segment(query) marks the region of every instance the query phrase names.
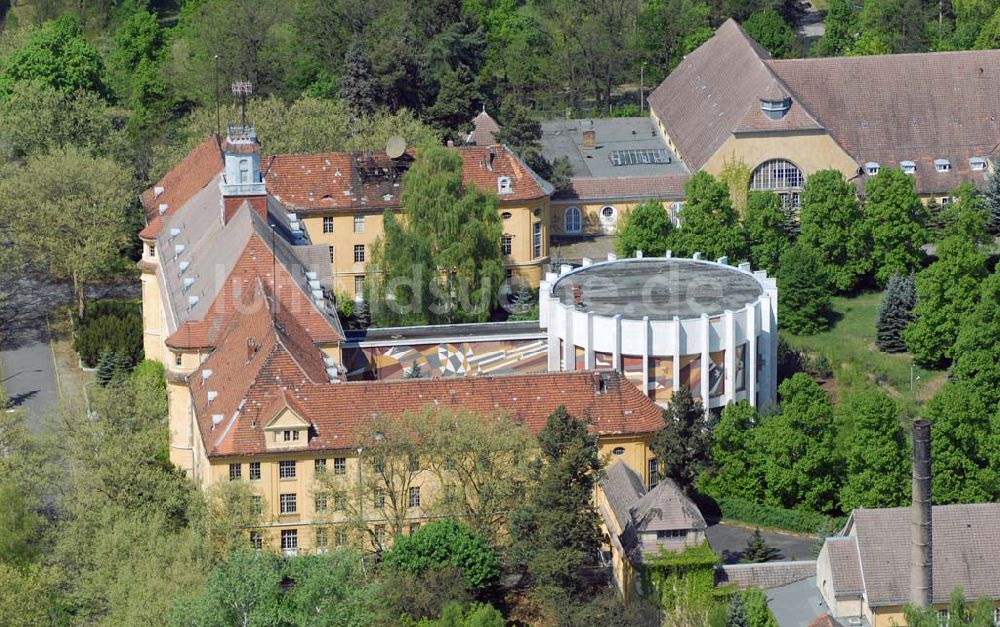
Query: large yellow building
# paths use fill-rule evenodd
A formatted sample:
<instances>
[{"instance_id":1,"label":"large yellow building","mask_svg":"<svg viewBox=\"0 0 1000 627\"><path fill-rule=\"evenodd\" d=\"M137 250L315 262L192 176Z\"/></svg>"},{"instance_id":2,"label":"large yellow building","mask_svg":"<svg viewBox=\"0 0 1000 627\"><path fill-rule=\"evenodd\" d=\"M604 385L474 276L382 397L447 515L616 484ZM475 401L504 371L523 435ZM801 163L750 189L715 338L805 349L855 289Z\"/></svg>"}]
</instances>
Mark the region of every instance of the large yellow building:
<instances>
[{"instance_id":1,"label":"large yellow building","mask_svg":"<svg viewBox=\"0 0 1000 627\"><path fill-rule=\"evenodd\" d=\"M206 140L142 197L149 223L140 236L145 247L141 259L145 356L165 364L169 402L170 460L203 487L230 481L248 482L257 496L264 524L253 531L252 540L294 553L323 549L346 540L347 526L334 505L316 496L317 471L361 479L369 472L358 433L372 420L431 407L451 407L492 416L507 415L538 433L549 414L562 404L577 417L589 420L604 456L626 462L644 481L657 472L649 441L663 423L660 407L617 373L577 372L448 379L346 383L341 350L344 334L329 298L336 281L326 244L310 242L299 221L283 204L291 192L289 162L278 166L281 198L268 187L253 129L231 129L226 141ZM418 471L412 481L405 518L413 526L426 518L439 488L434 475ZM547 196L528 191L500 207L515 214L506 219L530 230L547 219ZM376 493L364 498L370 548L387 541L387 517ZM504 176L499 155L480 177ZM514 190L529 185L526 179L513 177ZM491 151L462 152L489 160Z\"/></svg>"}]
</instances>

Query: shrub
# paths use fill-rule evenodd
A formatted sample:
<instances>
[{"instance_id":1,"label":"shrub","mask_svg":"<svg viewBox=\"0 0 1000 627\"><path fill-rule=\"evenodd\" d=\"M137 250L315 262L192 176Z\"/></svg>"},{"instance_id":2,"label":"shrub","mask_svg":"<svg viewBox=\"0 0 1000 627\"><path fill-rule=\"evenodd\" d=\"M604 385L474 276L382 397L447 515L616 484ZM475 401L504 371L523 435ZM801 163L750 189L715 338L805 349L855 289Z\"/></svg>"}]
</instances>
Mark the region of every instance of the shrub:
<instances>
[{"instance_id":1,"label":"shrub","mask_svg":"<svg viewBox=\"0 0 1000 627\"><path fill-rule=\"evenodd\" d=\"M465 525L451 520L441 520L421 527L412 535L397 538L394 547L383 555L384 564L390 568L419 575L428 571L450 566L460 569L466 582L471 589L481 590L490 586L500 576L500 561L496 553L484 540Z\"/></svg>"},{"instance_id":2,"label":"shrub","mask_svg":"<svg viewBox=\"0 0 1000 627\"><path fill-rule=\"evenodd\" d=\"M80 319L75 313L73 317L74 339L74 348L85 365L92 368L97 366L102 353L106 352L112 355L116 366L130 370L143 359L143 336L141 306L137 302L115 300L88 302L85 318Z\"/></svg>"},{"instance_id":3,"label":"shrub","mask_svg":"<svg viewBox=\"0 0 1000 627\"><path fill-rule=\"evenodd\" d=\"M714 588L715 568L719 561L718 557L706 542L696 547L689 547L678 553L661 550L659 555L647 560L642 570L643 590L658 600L661 606L669 612L683 605L700 609L707 609L713 602L712 592Z\"/></svg>"},{"instance_id":4,"label":"shrub","mask_svg":"<svg viewBox=\"0 0 1000 627\"><path fill-rule=\"evenodd\" d=\"M818 513L790 510L761 504L737 498L724 497L716 499L724 519L762 527L804 533L813 533L818 529L832 524L834 529L841 527L846 520L844 517L829 517Z\"/></svg>"},{"instance_id":5,"label":"shrub","mask_svg":"<svg viewBox=\"0 0 1000 627\"><path fill-rule=\"evenodd\" d=\"M758 588L749 588L740 592L745 615L747 620L748 627L778 627L778 623L771 612L767 604L766 596L762 589Z\"/></svg>"}]
</instances>

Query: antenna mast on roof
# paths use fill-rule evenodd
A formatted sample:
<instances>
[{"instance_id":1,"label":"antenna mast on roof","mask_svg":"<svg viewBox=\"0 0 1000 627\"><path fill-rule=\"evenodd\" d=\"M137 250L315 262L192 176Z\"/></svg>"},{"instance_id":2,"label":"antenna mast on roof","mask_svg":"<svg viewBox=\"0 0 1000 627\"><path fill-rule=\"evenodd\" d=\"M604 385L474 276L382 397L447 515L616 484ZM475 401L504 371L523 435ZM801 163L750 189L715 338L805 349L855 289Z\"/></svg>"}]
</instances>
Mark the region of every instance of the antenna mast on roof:
<instances>
[{"instance_id":1,"label":"antenna mast on roof","mask_svg":"<svg viewBox=\"0 0 1000 627\"><path fill-rule=\"evenodd\" d=\"M246 114L248 98L253 92L252 84L247 81L237 81L232 84L232 93L240 98L241 108L241 125L243 129L249 128L248 127Z\"/></svg>"}]
</instances>

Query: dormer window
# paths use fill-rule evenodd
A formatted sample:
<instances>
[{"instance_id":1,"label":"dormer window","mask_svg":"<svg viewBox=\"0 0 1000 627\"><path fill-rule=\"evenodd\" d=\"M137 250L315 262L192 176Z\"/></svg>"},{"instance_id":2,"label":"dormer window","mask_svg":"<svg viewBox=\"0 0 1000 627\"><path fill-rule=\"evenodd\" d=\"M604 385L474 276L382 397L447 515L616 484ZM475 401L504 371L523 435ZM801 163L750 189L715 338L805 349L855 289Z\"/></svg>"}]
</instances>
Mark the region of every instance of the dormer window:
<instances>
[{"instance_id":1,"label":"dormer window","mask_svg":"<svg viewBox=\"0 0 1000 627\"><path fill-rule=\"evenodd\" d=\"M767 98L761 98L760 109L768 119L776 120L783 118L789 110L791 105L791 98L786 97L777 99Z\"/></svg>"},{"instance_id":2,"label":"dormer window","mask_svg":"<svg viewBox=\"0 0 1000 627\"><path fill-rule=\"evenodd\" d=\"M506 176L502 176L497 178L498 194L505 195L513 193L512 184L512 179Z\"/></svg>"},{"instance_id":3,"label":"dormer window","mask_svg":"<svg viewBox=\"0 0 1000 627\"><path fill-rule=\"evenodd\" d=\"M951 170L951 164L949 160L945 159L935 159L934 164L937 172L947 172Z\"/></svg>"},{"instance_id":4,"label":"dormer window","mask_svg":"<svg viewBox=\"0 0 1000 627\"><path fill-rule=\"evenodd\" d=\"M289 442L298 441L300 438L300 430L283 430L283 442Z\"/></svg>"},{"instance_id":5,"label":"dormer window","mask_svg":"<svg viewBox=\"0 0 1000 627\"><path fill-rule=\"evenodd\" d=\"M880 167L878 163L874 162L867 162L865 165L865 173L869 176L874 176L879 173Z\"/></svg>"},{"instance_id":6,"label":"dormer window","mask_svg":"<svg viewBox=\"0 0 1000 627\"><path fill-rule=\"evenodd\" d=\"M982 157L974 157L970 159L970 167L972 171L982 171L986 170L987 166L987 160Z\"/></svg>"},{"instance_id":7,"label":"dormer window","mask_svg":"<svg viewBox=\"0 0 1000 627\"><path fill-rule=\"evenodd\" d=\"M906 160L908 161L901 161L900 166L901 170L906 174L915 174L916 166L914 162Z\"/></svg>"}]
</instances>

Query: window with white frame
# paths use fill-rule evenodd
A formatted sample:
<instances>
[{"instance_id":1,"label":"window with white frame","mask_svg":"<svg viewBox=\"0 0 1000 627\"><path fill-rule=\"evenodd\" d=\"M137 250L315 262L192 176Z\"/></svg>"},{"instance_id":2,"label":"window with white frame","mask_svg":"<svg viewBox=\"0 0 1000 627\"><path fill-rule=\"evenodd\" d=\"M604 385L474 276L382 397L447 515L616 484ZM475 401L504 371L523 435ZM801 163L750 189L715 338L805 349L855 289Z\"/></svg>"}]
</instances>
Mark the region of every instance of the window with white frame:
<instances>
[{"instance_id":1,"label":"window with white frame","mask_svg":"<svg viewBox=\"0 0 1000 627\"><path fill-rule=\"evenodd\" d=\"M335 475L342 475L346 474L346 458L342 457L334 458L334 462L333 466Z\"/></svg>"},{"instance_id":2,"label":"window with white frame","mask_svg":"<svg viewBox=\"0 0 1000 627\"><path fill-rule=\"evenodd\" d=\"M620 456L624 455L625 451L624 447L617 447L613 449L612 453L616 456Z\"/></svg>"},{"instance_id":3,"label":"window with white frame","mask_svg":"<svg viewBox=\"0 0 1000 627\"><path fill-rule=\"evenodd\" d=\"M408 506L412 508L420 507L420 487L410 487L408 493Z\"/></svg>"},{"instance_id":4,"label":"window with white frame","mask_svg":"<svg viewBox=\"0 0 1000 627\"><path fill-rule=\"evenodd\" d=\"M386 529L385 525L375 525L374 530L374 538L376 545L380 548L384 546L386 539Z\"/></svg>"},{"instance_id":5,"label":"window with white frame","mask_svg":"<svg viewBox=\"0 0 1000 627\"><path fill-rule=\"evenodd\" d=\"M684 539L687 535L687 530L681 529L673 529L669 530L657 530L657 539Z\"/></svg>"},{"instance_id":6,"label":"window with white frame","mask_svg":"<svg viewBox=\"0 0 1000 627\"><path fill-rule=\"evenodd\" d=\"M880 165L875 162L867 162L865 165L865 173L869 176L874 176L878 174L880 169Z\"/></svg>"},{"instance_id":7,"label":"window with white frame","mask_svg":"<svg viewBox=\"0 0 1000 627\"><path fill-rule=\"evenodd\" d=\"M288 442L298 441L300 437L300 433L299 430L283 430L283 441Z\"/></svg>"},{"instance_id":8,"label":"window with white frame","mask_svg":"<svg viewBox=\"0 0 1000 627\"><path fill-rule=\"evenodd\" d=\"M318 458L314 460L314 473L318 474L326 471L326 466L327 466L325 458Z\"/></svg>"},{"instance_id":9,"label":"window with white frame","mask_svg":"<svg viewBox=\"0 0 1000 627\"><path fill-rule=\"evenodd\" d=\"M287 461L279 461L279 479L294 479L296 476L296 462L292 459Z\"/></svg>"},{"instance_id":10,"label":"window with white frame","mask_svg":"<svg viewBox=\"0 0 1000 627\"><path fill-rule=\"evenodd\" d=\"M354 233L361 233L365 232L365 215L354 215Z\"/></svg>"},{"instance_id":11,"label":"window with white frame","mask_svg":"<svg viewBox=\"0 0 1000 627\"><path fill-rule=\"evenodd\" d=\"M153 257L157 256L156 255L156 245L152 243L151 242L148 246L148 256Z\"/></svg>"},{"instance_id":12,"label":"window with white frame","mask_svg":"<svg viewBox=\"0 0 1000 627\"><path fill-rule=\"evenodd\" d=\"M326 512L328 508L328 502L326 494L317 494L315 497L315 504L314 502L316 512Z\"/></svg>"},{"instance_id":13,"label":"window with white frame","mask_svg":"<svg viewBox=\"0 0 1000 627\"><path fill-rule=\"evenodd\" d=\"M323 216L323 233L333 233L333 216Z\"/></svg>"},{"instance_id":14,"label":"window with white frame","mask_svg":"<svg viewBox=\"0 0 1000 627\"><path fill-rule=\"evenodd\" d=\"M328 246L328 250L329 254L330 262L333 263L335 262L334 251L334 246L330 245L332 246Z\"/></svg>"},{"instance_id":15,"label":"window with white frame","mask_svg":"<svg viewBox=\"0 0 1000 627\"><path fill-rule=\"evenodd\" d=\"M362 243L358 245L354 245L354 263L363 263L365 260L365 247Z\"/></svg>"},{"instance_id":16,"label":"window with white frame","mask_svg":"<svg viewBox=\"0 0 1000 627\"><path fill-rule=\"evenodd\" d=\"M937 159L934 161L936 172L947 172L952 169L950 161L946 159Z\"/></svg>"},{"instance_id":17,"label":"window with white frame","mask_svg":"<svg viewBox=\"0 0 1000 627\"><path fill-rule=\"evenodd\" d=\"M542 226L541 222L535 222L533 225L533 257L538 258L542 256Z\"/></svg>"},{"instance_id":18,"label":"window with white frame","mask_svg":"<svg viewBox=\"0 0 1000 627\"><path fill-rule=\"evenodd\" d=\"M249 535L250 537L250 543L253 549L259 551L263 549L263 536L261 532L257 531L251 531Z\"/></svg>"},{"instance_id":19,"label":"window with white frame","mask_svg":"<svg viewBox=\"0 0 1000 627\"><path fill-rule=\"evenodd\" d=\"M607 224L615 222L617 213L615 207L611 206L606 206L601 209L601 222Z\"/></svg>"},{"instance_id":20,"label":"window with white frame","mask_svg":"<svg viewBox=\"0 0 1000 627\"><path fill-rule=\"evenodd\" d=\"M573 206L566 208L564 215L564 231L570 233L580 232L582 229L582 216L580 208L579 207Z\"/></svg>"},{"instance_id":21,"label":"window with white frame","mask_svg":"<svg viewBox=\"0 0 1000 627\"><path fill-rule=\"evenodd\" d=\"M255 515L261 515L263 512L263 497L259 495L252 495L251 498L252 513Z\"/></svg>"},{"instance_id":22,"label":"window with white frame","mask_svg":"<svg viewBox=\"0 0 1000 627\"><path fill-rule=\"evenodd\" d=\"M241 473L242 465L239 463L230 463L229 466L229 475L230 481L236 481L241 479Z\"/></svg>"},{"instance_id":23,"label":"window with white frame","mask_svg":"<svg viewBox=\"0 0 1000 627\"><path fill-rule=\"evenodd\" d=\"M297 537L297 529L281 530L281 547L282 551L285 555L292 556L297 555L298 544Z\"/></svg>"},{"instance_id":24,"label":"window with white frame","mask_svg":"<svg viewBox=\"0 0 1000 627\"><path fill-rule=\"evenodd\" d=\"M363 296L364 292L364 287L365 279L364 275L356 275L354 278L354 288L356 296Z\"/></svg>"},{"instance_id":25,"label":"window with white frame","mask_svg":"<svg viewBox=\"0 0 1000 627\"><path fill-rule=\"evenodd\" d=\"M497 178L498 194L504 195L513 194L512 184L512 180L510 177L502 176Z\"/></svg>"},{"instance_id":26,"label":"window with white frame","mask_svg":"<svg viewBox=\"0 0 1000 627\"><path fill-rule=\"evenodd\" d=\"M648 490L652 490L659 482L658 471L658 462L656 458L648 460Z\"/></svg>"},{"instance_id":27,"label":"window with white frame","mask_svg":"<svg viewBox=\"0 0 1000 627\"><path fill-rule=\"evenodd\" d=\"M912 161L905 160L900 162L900 167L903 172L907 174L915 174L916 168L916 164Z\"/></svg>"},{"instance_id":28,"label":"window with white frame","mask_svg":"<svg viewBox=\"0 0 1000 627\"><path fill-rule=\"evenodd\" d=\"M800 195L804 184L804 177L800 169L793 163L784 159L773 159L764 162L755 169L751 175L750 184L750 190L777 192L787 207L798 207Z\"/></svg>"},{"instance_id":29,"label":"window with white frame","mask_svg":"<svg viewBox=\"0 0 1000 627\"><path fill-rule=\"evenodd\" d=\"M260 462L249 462L249 479L252 481L261 480L261 466Z\"/></svg>"},{"instance_id":30,"label":"window with white frame","mask_svg":"<svg viewBox=\"0 0 1000 627\"><path fill-rule=\"evenodd\" d=\"M512 235L502 235L501 242L501 249L503 255L510 255L512 252Z\"/></svg>"},{"instance_id":31,"label":"window with white frame","mask_svg":"<svg viewBox=\"0 0 1000 627\"><path fill-rule=\"evenodd\" d=\"M239 161L239 185L245 185L250 183L249 166L249 160L243 159Z\"/></svg>"},{"instance_id":32,"label":"window with white frame","mask_svg":"<svg viewBox=\"0 0 1000 627\"><path fill-rule=\"evenodd\" d=\"M386 499L385 491L381 489L376 489L374 492L374 505L376 509L383 509L385 506L385 497Z\"/></svg>"},{"instance_id":33,"label":"window with white frame","mask_svg":"<svg viewBox=\"0 0 1000 627\"><path fill-rule=\"evenodd\" d=\"M315 530L315 545L318 553L320 554L325 553L328 547L328 529L325 527L317 527Z\"/></svg>"},{"instance_id":34,"label":"window with white frame","mask_svg":"<svg viewBox=\"0 0 1000 627\"><path fill-rule=\"evenodd\" d=\"M937 620L937 624L941 627L947 627L950 623L950 609L939 609L936 614Z\"/></svg>"},{"instance_id":35,"label":"window with white frame","mask_svg":"<svg viewBox=\"0 0 1000 627\"><path fill-rule=\"evenodd\" d=\"M976 171L983 171L987 169L987 162L985 158L979 157L970 158L970 166L971 170Z\"/></svg>"},{"instance_id":36,"label":"window with white frame","mask_svg":"<svg viewBox=\"0 0 1000 627\"><path fill-rule=\"evenodd\" d=\"M337 546L346 546L348 542L348 536L346 531L342 529L337 529L335 532L335 542Z\"/></svg>"},{"instance_id":37,"label":"window with white frame","mask_svg":"<svg viewBox=\"0 0 1000 627\"><path fill-rule=\"evenodd\" d=\"M282 514L293 514L297 512L297 495L293 493L289 494L282 494L279 496L280 512Z\"/></svg>"}]
</instances>

